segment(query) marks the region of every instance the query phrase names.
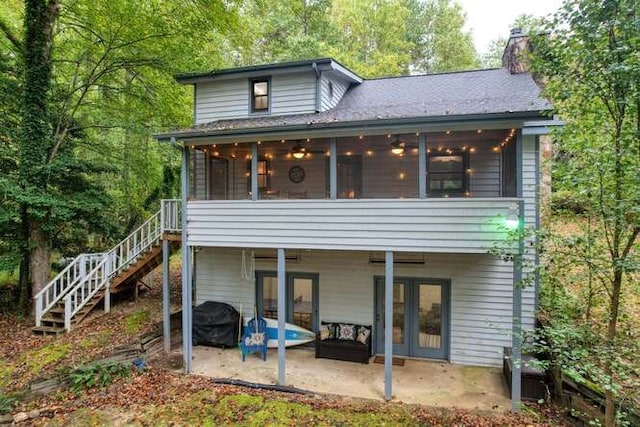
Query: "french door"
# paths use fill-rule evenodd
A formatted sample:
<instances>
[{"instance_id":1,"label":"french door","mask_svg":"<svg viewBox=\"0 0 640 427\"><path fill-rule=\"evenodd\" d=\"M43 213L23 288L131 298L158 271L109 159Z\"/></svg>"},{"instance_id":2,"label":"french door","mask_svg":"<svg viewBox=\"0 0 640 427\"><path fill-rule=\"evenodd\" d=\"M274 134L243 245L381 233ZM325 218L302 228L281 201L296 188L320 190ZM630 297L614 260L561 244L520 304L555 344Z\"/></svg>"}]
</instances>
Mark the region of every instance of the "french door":
<instances>
[{"instance_id":1,"label":"french door","mask_svg":"<svg viewBox=\"0 0 640 427\"><path fill-rule=\"evenodd\" d=\"M449 281L440 279L398 278L394 278L393 293L393 354L406 356L444 359L448 359L449 329ZM384 277L375 277L376 299L376 343L377 353L383 353L384 347L385 316L384 291Z\"/></svg>"},{"instance_id":2,"label":"french door","mask_svg":"<svg viewBox=\"0 0 640 427\"><path fill-rule=\"evenodd\" d=\"M318 291L319 275L314 273L301 273L291 272L286 274L286 321L314 332L318 332ZM277 319L277 274L273 272L256 272L256 303L259 316L267 318Z\"/></svg>"}]
</instances>

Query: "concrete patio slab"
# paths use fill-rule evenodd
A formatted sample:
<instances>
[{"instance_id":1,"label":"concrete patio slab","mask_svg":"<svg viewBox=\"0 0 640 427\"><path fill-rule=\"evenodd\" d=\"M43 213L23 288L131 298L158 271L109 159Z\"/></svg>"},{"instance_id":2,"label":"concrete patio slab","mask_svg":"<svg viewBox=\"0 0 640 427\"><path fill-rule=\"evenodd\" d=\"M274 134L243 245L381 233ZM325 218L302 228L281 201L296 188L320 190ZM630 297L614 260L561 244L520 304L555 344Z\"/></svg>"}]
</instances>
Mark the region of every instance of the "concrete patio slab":
<instances>
[{"instance_id":1,"label":"concrete patio slab","mask_svg":"<svg viewBox=\"0 0 640 427\"><path fill-rule=\"evenodd\" d=\"M468 409L495 410L508 410L511 405L501 371L496 368L469 367L438 361L406 359L404 366L393 366L393 400L408 403ZM375 363L366 364L315 358L313 348L301 348L286 349L286 385L314 392L382 400L384 395L384 365ZM249 355L243 363L239 350L195 346L193 352L192 373L217 378L237 379L262 384L277 384L277 350L269 350L266 362L257 355Z\"/></svg>"}]
</instances>

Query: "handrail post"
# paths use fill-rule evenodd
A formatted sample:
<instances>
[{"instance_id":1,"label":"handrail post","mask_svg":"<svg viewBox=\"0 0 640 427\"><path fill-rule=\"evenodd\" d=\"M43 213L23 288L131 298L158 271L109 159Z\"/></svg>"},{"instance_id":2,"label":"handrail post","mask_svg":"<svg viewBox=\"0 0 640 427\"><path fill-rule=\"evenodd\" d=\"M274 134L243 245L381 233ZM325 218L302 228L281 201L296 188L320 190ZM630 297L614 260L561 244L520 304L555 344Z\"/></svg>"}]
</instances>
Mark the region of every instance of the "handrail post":
<instances>
[{"instance_id":1,"label":"handrail post","mask_svg":"<svg viewBox=\"0 0 640 427\"><path fill-rule=\"evenodd\" d=\"M69 294L65 299L65 323L64 321L66 331L69 332L71 331L71 294Z\"/></svg>"},{"instance_id":2,"label":"handrail post","mask_svg":"<svg viewBox=\"0 0 640 427\"><path fill-rule=\"evenodd\" d=\"M86 275L86 266L87 258L85 254L81 254L80 257L79 264L79 268L78 272L80 280L84 279ZM90 257L89 260L91 259Z\"/></svg>"},{"instance_id":3,"label":"handrail post","mask_svg":"<svg viewBox=\"0 0 640 427\"><path fill-rule=\"evenodd\" d=\"M35 311L35 315L36 327L40 327L41 325L42 313L42 307L43 303L42 298L43 294L41 294L36 298Z\"/></svg>"},{"instance_id":4,"label":"handrail post","mask_svg":"<svg viewBox=\"0 0 640 427\"><path fill-rule=\"evenodd\" d=\"M161 222L160 229L161 235L164 234L165 228L165 200L161 200L160 219L160 224Z\"/></svg>"},{"instance_id":5,"label":"handrail post","mask_svg":"<svg viewBox=\"0 0 640 427\"><path fill-rule=\"evenodd\" d=\"M107 279L105 287L104 304L104 312L109 314L110 310L110 281L108 280Z\"/></svg>"}]
</instances>

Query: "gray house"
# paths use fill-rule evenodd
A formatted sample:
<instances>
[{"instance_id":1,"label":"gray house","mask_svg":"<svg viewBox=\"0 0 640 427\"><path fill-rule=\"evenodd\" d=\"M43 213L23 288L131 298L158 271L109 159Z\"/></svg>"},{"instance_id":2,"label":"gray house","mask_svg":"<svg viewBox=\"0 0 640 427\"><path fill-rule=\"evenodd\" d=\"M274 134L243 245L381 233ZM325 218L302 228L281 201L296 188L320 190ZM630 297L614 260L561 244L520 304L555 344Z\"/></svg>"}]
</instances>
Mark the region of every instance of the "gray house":
<instances>
[{"instance_id":1,"label":"gray house","mask_svg":"<svg viewBox=\"0 0 640 427\"><path fill-rule=\"evenodd\" d=\"M552 123L546 116L550 108L533 79L516 60L504 68L366 80L331 58L179 75L178 83L194 86L194 127L157 136L183 149L183 311L185 367L191 369L191 306L209 300L228 302L250 319L256 306L260 316L277 318L283 331L285 321L317 332L323 320L372 326L372 349L374 354L440 359L454 364L500 366L505 346L519 347L520 328L533 328L537 283L522 289L516 285L524 275L518 257L537 258L535 253L523 253L523 242L508 242L509 227L538 227L540 214L540 139ZM499 241L511 249L514 257L494 257L487 252ZM286 350L282 339L279 348L279 381L285 383ZM391 398L391 357L386 357L385 396ZM514 375L514 401L519 400L519 376ZM519 34L513 34L508 49L523 41Z\"/></svg>"}]
</instances>

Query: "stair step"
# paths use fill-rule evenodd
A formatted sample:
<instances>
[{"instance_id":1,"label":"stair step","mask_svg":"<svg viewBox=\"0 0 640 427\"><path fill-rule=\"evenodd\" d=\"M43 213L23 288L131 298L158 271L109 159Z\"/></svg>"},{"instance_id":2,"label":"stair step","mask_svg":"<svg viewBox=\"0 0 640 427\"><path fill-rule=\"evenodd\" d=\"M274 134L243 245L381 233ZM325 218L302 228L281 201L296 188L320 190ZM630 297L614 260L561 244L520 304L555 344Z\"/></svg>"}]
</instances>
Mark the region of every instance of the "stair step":
<instances>
[{"instance_id":1,"label":"stair step","mask_svg":"<svg viewBox=\"0 0 640 427\"><path fill-rule=\"evenodd\" d=\"M60 325L64 326L64 319L59 319L43 317L40 322L44 324L47 326L56 326Z\"/></svg>"},{"instance_id":2,"label":"stair step","mask_svg":"<svg viewBox=\"0 0 640 427\"><path fill-rule=\"evenodd\" d=\"M57 335L65 332L65 330L64 326L37 326L32 328L33 332L38 334L47 335L52 334Z\"/></svg>"}]
</instances>

